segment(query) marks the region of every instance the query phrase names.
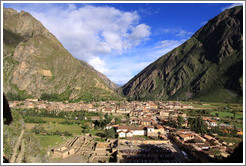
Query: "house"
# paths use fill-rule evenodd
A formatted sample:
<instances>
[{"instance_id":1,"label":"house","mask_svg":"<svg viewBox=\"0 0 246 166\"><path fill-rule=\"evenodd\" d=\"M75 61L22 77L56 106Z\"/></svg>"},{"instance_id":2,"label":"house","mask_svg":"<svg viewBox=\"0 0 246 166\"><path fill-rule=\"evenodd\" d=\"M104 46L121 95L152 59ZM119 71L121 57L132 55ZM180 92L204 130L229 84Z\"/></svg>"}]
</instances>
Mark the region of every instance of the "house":
<instances>
[{"instance_id":1,"label":"house","mask_svg":"<svg viewBox=\"0 0 246 166\"><path fill-rule=\"evenodd\" d=\"M158 107L159 106L154 103L152 101L151 103L147 103L146 106L147 109L157 109Z\"/></svg>"},{"instance_id":2,"label":"house","mask_svg":"<svg viewBox=\"0 0 246 166\"><path fill-rule=\"evenodd\" d=\"M132 125L138 125L140 122L141 121L137 118L130 118L129 123Z\"/></svg>"},{"instance_id":3,"label":"house","mask_svg":"<svg viewBox=\"0 0 246 166\"><path fill-rule=\"evenodd\" d=\"M134 135L132 131L127 131L126 133L126 137L133 137L133 135Z\"/></svg>"},{"instance_id":4,"label":"house","mask_svg":"<svg viewBox=\"0 0 246 166\"><path fill-rule=\"evenodd\" d=\"M180 134L178 136L181 138L179 139L183 141L187 141L193 139L194 139L194 135L192 134Z\"/></svg>"},{"instance_id":5,"label":"house","mask_svg":"<svg viewBox=\"0 0 246 166\"><path fill-rule=\"evenodd\" d=\"M159 133L158 135L158 130L155 130L154 126L147 126L147 136L150 137L158 137Z\"/></svg>"},{"instance_id":6,"label":"house","mask_svg":"<svg viewBox=\"0 0 246 166\"><path fill-rule=\"evenodd\" d=\"M96 112L98 110L95 108L89 108L88 111L91 112Z\"/></svg>"},{"instance_id":7,"label":"house","mask_svg":"<svg viewBox=\"0 0 246 166\"><path fill-rule=\"evenodd\" d=\"M217 139L216 139L213 137L209 135L205 134L203 134L202 137L206 139L208 142L213 143L218 142Z\"/></svg>"},{"instance_id":8,"label":"house","mask_svg":"<svg viewBox=\"0 0 246 166\"><path fill-rule=\"evenodd\" d=\"M133 137L134 135L132 131L129 130L125 131L121 130L117 132L119 137L121 138L128 137Z\"/></svg>"},{"instance_id":9,"label":"house","mask_svg":"<svg viewBox=\"0 0 246 166\"><path fill-rule=\"evenodd\" d=\"M160 112L160 116L167 117L169 116L169 111L163 111L165 110L161 111Z\"/></svg>"},{"instance_id":10,"label":"house","mask_svg":"<svg viewBox=\"0 0 246 166\"><path fill-rule=\"evenodd\" d=\"M165 132L164 128L160 125L156 125L155 128L159 133L163 134Z\"/></svg>"},{"instance_id":11,"label":"house","mask_svg":"<svg viewBox=\"0 0 246 166\"><path fill-rule=\"evenodd\" d=\"M122 130L118 131L117 130L118 136L119 138L123 138L126 137L126 132Z\"/></svg>"},{"instance_id":12,"label":"house","mask_svg":"<svg viewBox=\"0 0 246 166\"><path fill-rule=\"evenodd\" d=\"M131 132L132 134L132 136L139 135L145 135L146 132L145 131L143 127L125 126L127 125L119 125L116 131L118 133L119 137L126 137L127 135L127 133ZM131 136L131 134L128 134L128 136Z\"/></svg>"},{"instance_id":13,"label":"house","mask_svg":"<svg viewBox=\"0 0 246 166\"><path fill-rule=\"evenodd\" d=\"M202 142L206 142L206 139L202 137L198 134L193 135L196 137L194 138L201 140Z\"/></svg>"},{"instance_id":14,"label":"house","mask_svg":"<svg viewBox=\"0 0 246 166\"><path fill-rule=\"evenodd\" d=\"M143 119L140 119L140 124L145 126L149 125L153 125L153 120L145 118L141 118Z\"/></svg>"},{"instance_id":15,"label":"house","mask_svg":"<svg viewBox=\"0 0 246 166\"><path fill-rule=\"evenodd\" d=\"M114 112L114 109L111 107L104 107L106 108L102 109L102 112L106 113L110 113Z\"/></svg>"},{"instance_id":16,"label":"house","mask_svg":"<svg viewBox=\"0 0 246 166\"><path fill-rule=\"evenodd\" d=\"M120 111L126 111L127 109L127 105L123 105L125 104L121 105L120 106L118 109Z\"/></svg>"},{"instance_id":17,"label":"house","mask_svg":"<svg viewBox=\"0 0 246 166\"><path fill-rule=\"evenodd\" d=\"M35 104L31 102L28 102L24 104L28 107L26 108L32 108L32 110L35 106Z\"/></svg>"},{"instance_id":18,"label":"house","mask_svg":"<svg viewBox=\"0 0 246 166\"><path fill-rule=\"evenodd\" d=\"M134 117L135 116L136 117L142 115L143 115L143 110L132 110L129 115L130 117Z\"/></svg>"},{"instance_id":19,"label":"house","mask_svg":"<svg viewBox=\"0 0 246 166\"><path fill-rule=\"evenodd\" d=\"M105 129L109 129L117 127L119 125L113 125L107 124L105 127Z\"/></svg>"},{"instance_id":20,"label":"house","mask_svg":"<svg viewBox=\"0 0 246 166\"><path fill-rule=\"evenodd\" d=\"M91 116L91 120L93 121L97 121L95 120L99 121L100 119L100 117L98 116Z\"/></svg>"},{"instance_id":21,"label":"house","mask_svg":"<svg viewBox=\"0 0 246 166\"><path fill-rule=\"evenodd\" d=\"M217 122L214 120L212 120L208 118L205 118L203 119L208 126L212 127L216 127L217 126Z\"/></svg>"},{"instance_id":22,"label":"house","mask_svg":"<svg viewBox=\"0 0 246 166\"><path fill-rule=\"evenodd\" d=\"M165 134L165 132L164 128L160 125L155 125L157 126L149 126L145 127L147 128L147 136L150 137L157 137L161 135L161 134Z\"/></svg>"}]
</instances>

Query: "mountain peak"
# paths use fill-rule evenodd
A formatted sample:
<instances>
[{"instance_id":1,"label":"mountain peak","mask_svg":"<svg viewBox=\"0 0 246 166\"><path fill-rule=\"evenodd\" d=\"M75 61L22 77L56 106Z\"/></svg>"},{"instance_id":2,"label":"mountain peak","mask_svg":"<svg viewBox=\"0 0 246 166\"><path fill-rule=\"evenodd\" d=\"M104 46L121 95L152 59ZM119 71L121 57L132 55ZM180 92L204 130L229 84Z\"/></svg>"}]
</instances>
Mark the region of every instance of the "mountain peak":
<instances>
[{"instance_id":1,"label":"mountain peak","mask_svg":"<svg viewBox=\"0 0 246 166\"><path fill-rule=\"evenodd\" d=\"M226 10L211 20L201 28L188 40L181 45L160 58L151 64L142 71L122 87L123 94L133 99L175 99L178 97L183 100L192 99L208 101L237 101L242 99L243 57L243 42L242 38L243 24L243 8L239 6Z\"/></svg>"},{"instance_id":2,"label":"mountain peak","mask_svg":"<svg viewBox=\"0 0 246 166\"><path fill-rule=\"evenodd\" d=\"M4 59L3 63L4 71L4 80L3 84L4 88L4 93L6 93L7 97L16 96L20 98L32 97L39 98L48 94L56 100L102 100L117 99L121 98L118 94L101 79L90 67L83 65L66 50L53 34L52 34L37 20L28 13L23 11L19 12L12 9L8 9L4 8L3 15L3 45Z\"/></svg>"}]
</instances>

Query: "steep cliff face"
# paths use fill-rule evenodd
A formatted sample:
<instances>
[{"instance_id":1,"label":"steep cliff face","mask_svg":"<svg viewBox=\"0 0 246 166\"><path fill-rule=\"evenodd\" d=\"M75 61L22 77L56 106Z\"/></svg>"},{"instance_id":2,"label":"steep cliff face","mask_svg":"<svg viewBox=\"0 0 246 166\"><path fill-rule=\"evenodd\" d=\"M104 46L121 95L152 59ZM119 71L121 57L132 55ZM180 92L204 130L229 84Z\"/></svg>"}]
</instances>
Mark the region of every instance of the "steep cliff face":
<instances>
[{"instance_id":1,"label":"steep cliff face","mask_svg":"<svg viewBox=\"0 0 246 166\"><path fill-rule=\"evenodd\" d=\"M186 99L194 99L208 101L237 101L242 100L243 78L243 8L241 6L226 10L211 20L194 34L191 38L181 45L158 59L147 67L122 87L122 93L132 99Z\"/></svg>"},{"instance_id":2,"label":"steep cliff face","mask_svg":"<svg viewBox=\"0 0 246 166\"><path fill-rule=\"evenodd\" d=\"M90 100L111 99L117 99L121 97L113 90L93 71L88 67L82 64L68 52L56 38L38 21L28 13L23 11L19 12L12 9L8 9L4 8L3 15L3 69L4 79L3 83L4 89L4 93L13 95L29 97L35 97L39 98L42 94L57 94L60 99Z\"/></svg>"}]
</instances>

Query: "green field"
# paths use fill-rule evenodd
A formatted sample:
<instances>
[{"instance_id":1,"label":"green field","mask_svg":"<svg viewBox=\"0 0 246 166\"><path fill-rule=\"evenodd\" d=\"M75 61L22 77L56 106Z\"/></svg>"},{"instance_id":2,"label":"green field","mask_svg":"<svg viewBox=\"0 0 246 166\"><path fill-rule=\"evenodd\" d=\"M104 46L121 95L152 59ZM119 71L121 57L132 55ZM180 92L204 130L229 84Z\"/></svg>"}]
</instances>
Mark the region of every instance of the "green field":
<instances>
[{"instance_id":1,"label":"green field","mask_svg":"<svg viewBox=\"0 0 246 166\"><path fill-rule=\"evenodd\" d=\"M53 135L35 135L39 138L41 146L44 148L50 148L58 146L66 141L71 138L73 137L68 137Z\"/></svg>"},{"instance_id":2,"label":"green field","mask_svg":"<svg viewBox=\"0 0 246 166\"><path fill-rule=\"evenodd\" d=\"M215 116L216 116L216 112L218 114L220 118L229 118L234 117L233 113L232 112L222 111L212 111L210 114L210 115ZM235 117L237 119L242 119L243 117L243 113L241 112L236 112Z\"/></svg>"},{"instance_id":3,"label":"green field","mask_svg":"<svg viewBox=\"0 0 246 166\"><path fill-rule=\"evenodd\" d=\"M45 123L47 124L43 124L44 128L48 131L54 131L59 130L57 131L63 132L67 131L73 134L80 135L82 130L82 129L79 125L75 124L70 125L68 124L61 124ZM26 123L26 128L27 130L31 130L35 125L38 125L34 123Z\"/></svg>"},{"instance_id":4,"label":"green field","mask_svg":"<svg viewBox=\"0 0 246 166\"><path fill-rule=\"evenodd\" d=\"M229 107L228 108L238 109L242 110L243 109L243 105L242 104L234 103L222 103L206 102L201 102L193 101L187 102L181 101L182 104L189 104L193 106L195 108L199 108L203 109L201 108L208 109L216 109Z\"/></svg>"},{"instance_id":5,"label":"green field","mask_svg":"<svg viewBox=\"0 0 246 166\"><path fill-rule=\"evenodd\" d=\"M46 117L42 117L40 118L48 122L52 122L59 123L64 121L67 119L61 118L56 118Z\"/></svg>"},{"instance_id":6,"label":"green field","mask_svg":"<svg viewBox=\"0 0 246 166\"><path fill-rule=\"evenodd\" d=\"M34 127L36 125L42 125L46 131L47 131L56 132L54 131L64 132L68 131L68 132L73 134L74 135L80 135L82 130L81 126L77 124L60 124L61 122L66 121L66 119L58 118L42 117L43 120L47 121L47 123L37 124L39 123L27 123L25 124L26 130L31 131ZM45 149L50 148L58 147L59 146L66 142L67 140L72 138L74 137L55 135L44 135L36 134L37 137L40 141L41 147Z\"/></svg>"}]
</instances>

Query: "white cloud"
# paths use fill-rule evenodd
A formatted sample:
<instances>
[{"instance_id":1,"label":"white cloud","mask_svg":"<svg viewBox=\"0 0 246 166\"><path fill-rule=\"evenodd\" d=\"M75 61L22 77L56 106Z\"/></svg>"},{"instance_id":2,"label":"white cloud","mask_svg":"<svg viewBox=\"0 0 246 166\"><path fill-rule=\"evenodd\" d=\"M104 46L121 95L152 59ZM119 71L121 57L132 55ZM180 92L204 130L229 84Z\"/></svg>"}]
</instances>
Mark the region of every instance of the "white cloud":
<instances>
[{"instance_id":1,"label":"white cloud","mask_svg":"<svg viewBox=\"0 0 246 166\"><path fill-rule=\"evenodd\" d=\"M158 50L156 50L157 55L159 54L163 55L167 53L180 45L186 41L186 39L182 39L180 40L165 40L161 41L156 44L156 48L160 49Z\"/></svg>"},{"instance_id":2,"label":"white cloud","mask_svg":"<svg viewBox=\"0 0 246 166\"><path fill-rule=\"evenodd\" d=\"M182 45L182 41L176 40L164 40L162 41L156 44L158 45L155 47L159 48L163 48L163 47L167 48L168 47L169 48L171 48L169 47L174 48L180 45L181 43Z\"/></svg>"},{"instance_id":3,"label":"white cloud","mask_svg":"<svg viewBox=\"0 0 246 166\"><path fill-rule=\"evenodd\" d=\"M45 12L37 10L37 7L32 8L30 7L26 9L36 18L42 22L44 26L60 40L66 49L70 51L72 55L79 59L88 61L97 56L108 54L116 55L117 54L121 54L124 50L132 48L138 45L149 37L151 33L148 25L139 23L139 19L140 17L137 12L125 12L112 7L104 6L100 6L84 5L80 8L73 4L67 4L64 8L53 4L53 6L45 9Z\"/></svg>"},{"instance_id":4,"label":"white cloud","mask_svg":"<svg viewBox=\"0 0 246 166\"><path fill-rule=\"evenodd\" d=\"M193 33L194 32L191 32L184 30L181 28L175 28L171 29L165 28L167 29L161 29L161 33L164 33L175 34L175 36L183 38L187 38L186 39L190 37Z\"/></svg>"},{"instance_id":5,"label":"white cloud","mask_svg":"<svg viewBox=\"0 0 246 166\"><path fill-rule=\"evenodd\" d=\"M148 40L151 34L151 27L145 24L140 22L140 15L136 12L130 12L122 11L112 7L104 6L100 6L84 5L80 7L73 4L58 5L52 4L35 4L29 5L25 4L21 9L29 12L36 18L41 21L44 26L52 33L53 33L69 52L74 56L79 59L85 60L97 70L108 76L111 80L118 84L124 84L145 67L160 57L179 45L182 44L183 40L164 40L153 46L136 47L145 41ZM191 32L186 31L177 27L176 29L163 29L163 33L171 33L179 38L184 39L190 37Z\"/></svg>"},{"instance_id":6,"label":"white cloud","mask_svg":"<svg viewBox=\"0 0 246 166\"><path fill-rule=\"evenodd\" d=\"M109 69L106 73L109 78L113 81L118 84L124 84L130 80L132 78L140 71L143 69L153 61L146 61L142 58L139 57L131 59L124 57L125 58L121 58L118 62L113 62L115 63L110 65L110 71Z\"/></svg>"},{"instance_id":7,"label":"white cloud","mask_svg":"<svg viewBox=\"0 0 246 166\"><path fill-rule=\"evenodd\" d=\"M234 3L232 4L227 6L221 9L221 11L225 11L224 10L232 8L236 6L240 6L244 4L242 3Z\"/></svg>"},{"instance_id":8,"label":"white cloud","mask_svg":"<svg viewBox=\"0 0 246 166\"><path fill-rule=\"evenodd\" d=\"M92 66L98 71L102 73L104 73L108 72L108 68L107 70L106 65L105 60L104 62L101 58L100 60L100 57L94 57L90 59L88 63Z\"/></svg>"},{"instance_id":9,"label":"white cloud","mask_svg":"<svg viewBox=\"0 0 246 166\"><path fill-rule=\"evenodd\" d=\"M139 45L139 44L143 39L147 39L150 34L150 27L148 25L144 24L139 24L141 25L138 25L134 28L132 33L131 33L130 37L134 46Z\"/></svg>"}]
</instances>

